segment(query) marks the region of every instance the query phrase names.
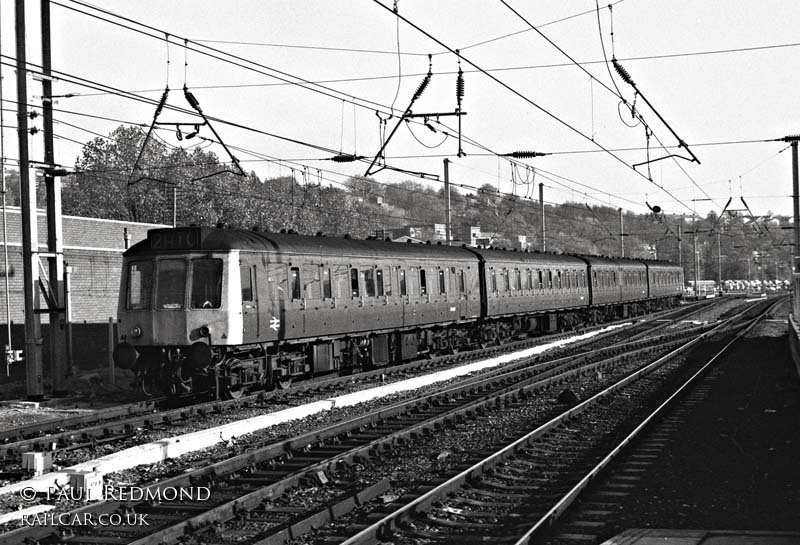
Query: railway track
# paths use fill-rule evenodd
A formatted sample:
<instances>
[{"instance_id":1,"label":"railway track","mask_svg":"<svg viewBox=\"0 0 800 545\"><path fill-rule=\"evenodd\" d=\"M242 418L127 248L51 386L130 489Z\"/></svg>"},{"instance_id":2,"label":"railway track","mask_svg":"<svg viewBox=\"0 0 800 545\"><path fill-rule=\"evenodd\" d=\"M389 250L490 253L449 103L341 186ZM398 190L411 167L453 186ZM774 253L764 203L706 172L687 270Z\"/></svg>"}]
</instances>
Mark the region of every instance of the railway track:
<instances>
[{"instance_id":1,"label":"railway track","mask_svg":"<svg viewBox=\"0 0 800 545\"><path fill-rule=\"evenodd\" d=\"M203 534L204 539L219 534L221 540L279 542L308 528L318 526L328 519L387 491L388 481L380 479L364 487L332 477L344 468L358 466L360 460L370 459L442 427L470 420L480 413L560 387L568 381L588 376L605 378L606 383L628 366L639 367L640 361L666 349L663 343L686 344L681 338L707 334L711 327L706 326L670 334L673 338L663 337L644 341L632 352L613 356L623 350L618 346L595 351L579 356L531 366L528 361L493 374L476 377L444 391L391 406L337 425L247 452L238 452L233 447L229 456L206 467L162 481L149 489L156 490L172 487L209 486L214 501L127 504L115 501L105 501L80 508L74 513L110 513L133 510L157 523L155 528L138 526L118 527L82 534L80 528L62 529L60 537L53 537L54 527L22 528L0 537L0 542L13 543L23 539L49 539L71 543L151 543L172 542L186 533ZM281 497L303 498L301 493L289 493L309 483L327 485L325 494L305 502L281 503ZM538 407L539 418L548 410Z\"/></svg>"},{"instance_id":2,"label":"railway track","mask_svg":"<svg viewBox=\"0 0 800 545\"><path fill-rule=\"evenodd\" d=\"M454 476L427 489L422 488L404 498L371 512L367 524L350 523L338 534L330 534L315 541L351 545L389 540L396 544L411 543L512 543L519 545L530 543L553 524L617 455L657 418L659 414L713 364L718 357L768 313L761 302L759 314L733 334L730 322L726 322L678 349L639 369L517 439L493 451ZM702 338L729 332L729 342L717 342L718 349L685 380L681 381L653 407L647 399L660 390L668 367L678 351L683 352ZM585 511L583 520L572 521L573 527L589 529L598 522L591 517L601 514L613 516L613 511L604 511L612 506L615 494L623 495L635 475L623 474L614 485L604 491L606 502L598 501ZM557 536L553 543L562 543L578 535L565 533ZM633 461L631 468L633 473L647 461Z\"/></svg>"},{"instance_id":3,"label":"railway track","mask_svg":"<svg viewBox=\"0 0 800 545\"><path fill-rule=\"evenodd\" d=\"M304 381L286 390L262 392L236 399L195 402L162 398L106 409L92 413L0 431L0 457L7 475L22 474L19 462L22 452L51 450L64 452L79 449L95 449L101 445L122 441L133 436L137 431L176 426L205 419L209 416L234 418L244 410L262 410L274 403L288 404L305 402L315 396L327 396L337 390L374 382L378 378L391 380L462 364L466 362L490 357L560 340L575 333L570 332L513 342L481 349L473 352L450 355L346 376L320 377ZM630 341L654 334L676 321L706 308L708 304L701 303L652 315L649 320L629 326L624 332L610 331L596 337L571 344L570 351L585 346L609 346L626 340Z\"/></svg>"}]
</instances>

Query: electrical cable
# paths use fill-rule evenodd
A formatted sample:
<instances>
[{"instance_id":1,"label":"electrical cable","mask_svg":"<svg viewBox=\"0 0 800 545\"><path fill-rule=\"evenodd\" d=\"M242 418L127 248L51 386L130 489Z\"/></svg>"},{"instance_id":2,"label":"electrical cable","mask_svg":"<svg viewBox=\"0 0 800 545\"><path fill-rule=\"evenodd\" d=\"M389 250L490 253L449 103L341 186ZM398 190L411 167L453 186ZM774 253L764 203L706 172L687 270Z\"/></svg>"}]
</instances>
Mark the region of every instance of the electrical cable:
<instances>
[{"instance_id":1,"label":"electrical cable","mask_svg":"<svg viewBox=\"0 0 800 545\"><path fill-rule=\"evenodd\" d=\"M493 75L486 72L474 62L462 56L461 58L472 66L509 91L568 129L596 145L602 149L619 162L632 170L645 179L647 178L618 156L597 142L593 140L578 129L549 111L501 80ZM396 15L404 20L404 22L441 46L449 50L455 54L455 50L451 48L417 25L400 14ZM686 208L691 211L691 207L684 203L668 190L662 187L656 185L660 189ZM390 9L378 0L373 0L374 3L387 10Z\"/></svg>"}]
</instances>

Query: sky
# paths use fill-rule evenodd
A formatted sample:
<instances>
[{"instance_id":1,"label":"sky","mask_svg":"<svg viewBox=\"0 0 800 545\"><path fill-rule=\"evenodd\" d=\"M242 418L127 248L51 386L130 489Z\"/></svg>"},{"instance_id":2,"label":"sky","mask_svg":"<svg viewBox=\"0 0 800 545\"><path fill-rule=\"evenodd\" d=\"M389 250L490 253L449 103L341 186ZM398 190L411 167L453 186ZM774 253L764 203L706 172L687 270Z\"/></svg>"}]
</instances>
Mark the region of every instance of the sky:
<instances>
[{"instance_id":1,"label":"sky","mask_svg":"<svg viewBox=\"0 0 800 545\"><path fill-rule=\"evenodd\" d=\"M351 175L363 175L381 146L381 126L387 135L399 124L385 151L387 167L372 175L379 182L392 183L410 179L439 189L447 157L451 183L465 191L487 184L508 195L538 196L538 183L544 183L545 202L614 206L642 214L652 205L677 214L720 212L730 197L732 209L742 209L742 196L754 213L791 215L792 165L788 143L774 140L800 133L800 62L800 1L624 0L599 5L593 1L447 0L397 0L393 0L295 1L114 0L93 2L52 0L51 7L55 107L56 163L72 168L86 140L106 136L123 123L149 126L165 86L171 89L160 122L195 122L199 118L172 108L188 109L181 87L187 84L219 135L245 169L265 178L292 174L311 183L341 184ZM17 168L14 1L0 3L3 91L3 154L9 167ZM39 2L26 3L27 102L40 111L42 87L34 76L41 61ZM156 129L158 137L173 146L203 145L226 161L229 154L216 142L176 139L174 126ZM399 122L429 68L430 53L432 79L411 109L416 114L441 114ZM459 158L456 77L460 61L464 81ZM549 155L512 162L497 155L532 150ZM613 72L612 55L627 70L640 94ZM42 133L29 137L31 159L42 160ZM329 159L339 153L364 156L367 162L336 163ZM209 127L202 127L199 136L214 140ZM394 169L426 174L423 179Z\"/></svg>"}]
</instances>

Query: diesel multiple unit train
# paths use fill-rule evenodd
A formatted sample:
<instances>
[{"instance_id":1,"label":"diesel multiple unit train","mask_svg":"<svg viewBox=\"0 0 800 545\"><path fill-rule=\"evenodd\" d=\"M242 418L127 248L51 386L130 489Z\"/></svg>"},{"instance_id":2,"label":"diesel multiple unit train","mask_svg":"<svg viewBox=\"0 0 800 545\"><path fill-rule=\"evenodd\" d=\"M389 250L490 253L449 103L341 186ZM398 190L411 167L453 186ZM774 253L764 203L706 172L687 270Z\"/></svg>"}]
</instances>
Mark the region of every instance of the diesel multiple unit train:
<instances>
[{"instance_id":1,"label":"diesel multiple unit train","mask_svg":"<svg viewBox=\"0 0 800 545\"><path fill-rule=\"evenodd\" d=\"M383 366L513 338L573 328L578 325L646 313L677 303L683 294L683 269L664 262L419 244L200 227L149 230L147 238L125 251L119 303L120 342L113 355L117 366L136 371L144 393L213 391L221 397L236 397L251 389L286 387L294 377Z\"/></svg>"}]
</instances>

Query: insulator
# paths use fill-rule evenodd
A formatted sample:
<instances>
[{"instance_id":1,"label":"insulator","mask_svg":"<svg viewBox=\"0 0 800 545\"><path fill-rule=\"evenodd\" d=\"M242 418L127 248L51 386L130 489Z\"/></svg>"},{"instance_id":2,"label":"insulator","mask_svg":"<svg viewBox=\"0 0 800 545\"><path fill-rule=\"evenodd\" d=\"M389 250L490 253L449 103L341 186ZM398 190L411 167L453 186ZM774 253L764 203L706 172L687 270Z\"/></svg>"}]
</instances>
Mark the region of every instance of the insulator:
<instances>
[{"instance_id":1,"label":"insulator","mask_svg":"<svg viewBox=\"0 0 800 545\"><path fill-rule=\"evenodd\" d=\"M465 84L463 76L463 71L459 70L457 78L456 87L457 102L460 105L465 93L464 94L465 88Z\"/></svg>"},{"instance_id":2,"label":"insulator","mask_svg":"<svg viewBox=\"0 0 800 545\"><path fill-rule=\"evenodd\" d=\"M548 155L547 153L531 151L516 151L502 155L508 157L520 159L539 157L543 156Z\"/></svg>"},{"instance_id":3,"label":"insulator","mask_svg":"<svg viewBox=\"0 0 800 545\"><path fill-rule=\"evenodd\" d=\"M429 83L431 78L430 74L429 74L425 76L423 80L418 87L414 95L415 100L420 97L427 87Z\"/></svg>"},{"instance_id":4,"label":"insulator","mask_svg":"<svg viewBox=\"0 0 800 545\"><path fill-rule=\"evenodd\" d=\"M630 85L635 87L635 84L632 79L630 75L627 71L616 59L612 59L612 63L614 66L616 71L623 80Z\"/></svg>"},{"instance_id":5,"label":"insulator","mask_svg":"<svg viewBox=\"0 0 800 545\"><path fill-rule=\"evenodd\" d=\"M194 96L188 89L184 87L184 94L187 101L197 112L202 113L202 111L198 101Z\"/></svg>"},{"instance_id":6,"label":"insulator","mask_svg":"<svg viewBox=\"0 0 800 545\"><path fill-rule=\"evenodd\" d=\"M789 135L782 138L782 140L786 142L791 142L800 141L800 135Z\"/></svg>"},{"instance_id":7,"label":"insulator","mask_svg":"<svg viewBox=\"0 0 800 545\"><path fill-rule=\"evenodd\" d=\"M363 156L359 156L347 154L340 154L329 159L334 162L339 163L353 162L364 158Z\"/></svg>"}]
</instances>

